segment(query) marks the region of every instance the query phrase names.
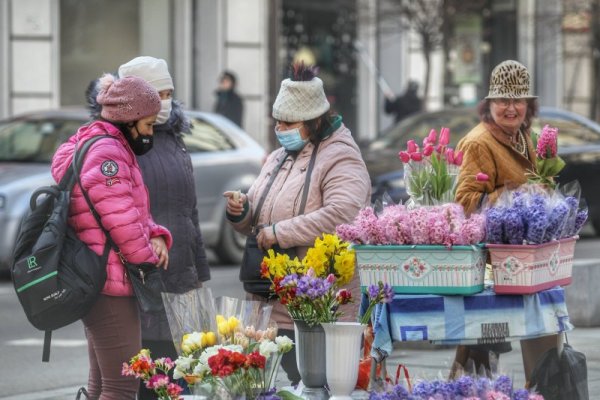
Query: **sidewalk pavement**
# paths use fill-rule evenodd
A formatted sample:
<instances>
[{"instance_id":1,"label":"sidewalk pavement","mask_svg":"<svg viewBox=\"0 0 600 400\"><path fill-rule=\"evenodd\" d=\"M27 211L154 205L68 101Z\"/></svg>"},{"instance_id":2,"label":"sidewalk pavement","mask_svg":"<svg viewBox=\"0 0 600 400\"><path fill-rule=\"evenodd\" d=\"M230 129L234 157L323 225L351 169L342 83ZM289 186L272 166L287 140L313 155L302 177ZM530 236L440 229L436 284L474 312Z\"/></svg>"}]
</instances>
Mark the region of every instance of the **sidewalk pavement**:
<instances>
[{"instance_id":1,"label":"sidewalk pavement","mask_svg":"<svg viewBox=\"0 0 600 400\"><path fill-rule=\"evenodd\" d=\"M424 342L416 342L412 343L395 343L393 352L387 361L388 374L395 378L396 369L399 364L404 364L407 368L413 381L420 379L445 379L448 375L451 363L454 359L455 347L445 346L434 346ZM591 399L600 398L600 327L592 328L576 328L566 336L573 349L585 353L587 360L589 394ZM516 388L524 388L524 376L519 342L512 342L513 350L509 353L501 354L497 367L497 373L509 375L513 380ZM73 400L79 387L70 387L23 395L0 398L4 400ZM284 372L280 369L277 381L277 387L281 388L289 385Z\"/></svg>"}]
</instances>

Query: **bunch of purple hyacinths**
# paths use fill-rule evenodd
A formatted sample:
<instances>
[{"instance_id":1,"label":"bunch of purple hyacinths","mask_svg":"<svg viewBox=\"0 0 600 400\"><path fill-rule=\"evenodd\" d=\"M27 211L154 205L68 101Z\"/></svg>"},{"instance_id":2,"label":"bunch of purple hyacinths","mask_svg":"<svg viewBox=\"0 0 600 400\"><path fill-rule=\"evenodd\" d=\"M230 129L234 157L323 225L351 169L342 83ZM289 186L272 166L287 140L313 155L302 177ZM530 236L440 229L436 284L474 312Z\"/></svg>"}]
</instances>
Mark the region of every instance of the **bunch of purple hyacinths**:
<instances>
[{"instance_id":1,"label":"bunch of purple hyacinths","mask_svg":"<svg viewBox=\"0 0 600 400\"><path fill-rule=\"evenodd\" d=\"M523 190L516 190L503 197L501 201L496 206L488 208L485 212L486 222L486 242L500 244L540 244L563 238L573 237L580 231L588 216L587 208L579 209L579 200L573 196L564 197L556 192L550 195L545 192L539 192Z\"/></svg>"},{"instance_id":2,"label":"bunch of purple hyacinths","mask_svg":"<svg viewBox=\"0 0 600 400\"><path fill-rule=\"evenodd\" d=\"M379 393L374 392L370 394L369 400L543 400L542 396L528 391L525 389L513 390L513 385L511 380L508 376L502 375L493 381L484 377L474 378L470 376L463 376L454 381L420 381L409 391L402 385L397 385L387 392Z\"/></svg>"},{"instance_id":3,"label":"bunch of purple hyacinths","mask_svg":"<svg viewBox=\"0 0 600 400\"><path fill-rule=\"evenodd\" d=\"M420 207L410 209L402 205L393 205L385 207L378 216L372 207L362 209L352 224L343 224L338 226L336 230L338 236L343 240L357 244L386 245L421 245L425 244L450 246L455 245L468 245L480 243L485 238L485 217L480 214L472 214L469 218L465 217L462 206L455 203L449 203L438 206Z\"/></svg>"}]
</instances>

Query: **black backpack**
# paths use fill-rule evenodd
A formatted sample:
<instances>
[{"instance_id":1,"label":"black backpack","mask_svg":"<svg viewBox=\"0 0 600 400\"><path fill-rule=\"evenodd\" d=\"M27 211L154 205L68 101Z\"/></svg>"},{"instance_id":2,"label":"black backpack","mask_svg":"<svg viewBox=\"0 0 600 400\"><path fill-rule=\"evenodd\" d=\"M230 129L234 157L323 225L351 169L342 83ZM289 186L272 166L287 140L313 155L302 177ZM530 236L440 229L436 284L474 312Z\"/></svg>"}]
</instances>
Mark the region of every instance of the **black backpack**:
<instances>
[{"instance_id":1,"label":"black backpack","mask_svg":"<svg viewBox=\"0 0 600 400\"><path fill-rule=\"evenodd\" d=\"M73 161L58 185L38 188L32 195L30 201L31 211L22 221L13 253L13 263L11 267L12 280L19 300L30 323L39 330L45 331L43 355L42 361L49 361L51 331L68 325L80 319L88 313L104 286L106 279L106 267L110 246L107 240L102 256L98 255L79 239L67 222L71 192L78 178L77 173L90 146L99 139L111 136L101 135L87 140L79 151L75 146ZM74 169L74 162L78 168Z\"/></svg>"}]
</instances>

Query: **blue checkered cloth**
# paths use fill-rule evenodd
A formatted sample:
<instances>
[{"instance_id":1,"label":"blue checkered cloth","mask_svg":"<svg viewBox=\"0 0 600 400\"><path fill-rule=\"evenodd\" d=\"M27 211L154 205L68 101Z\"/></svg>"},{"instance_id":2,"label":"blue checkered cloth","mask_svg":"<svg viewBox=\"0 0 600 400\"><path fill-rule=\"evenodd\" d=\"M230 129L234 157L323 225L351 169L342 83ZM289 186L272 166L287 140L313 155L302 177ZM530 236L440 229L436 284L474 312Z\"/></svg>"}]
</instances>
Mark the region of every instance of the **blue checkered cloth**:
<instances>
[{"instance_id":1,"label":"blue checkered cloth","mask_svg":"<svg viewBox=\"0 0 600 400\"><path fill-rule=\"evenodd\" d=\"M391 304L378 304L371 315L375 336L373 345L375 357L377 351L392 354L392 341L415 341L428 340L436 344L464 344L469 345L499 343L538 337L572 330L574 326L570 323L566 305L564 289L560 286L531 295L496 295L489 287L480 293L470 296L410 295L396 294ZM364 293L361 308L365 311L368 300Z\"/></svg>"}]
</instances>

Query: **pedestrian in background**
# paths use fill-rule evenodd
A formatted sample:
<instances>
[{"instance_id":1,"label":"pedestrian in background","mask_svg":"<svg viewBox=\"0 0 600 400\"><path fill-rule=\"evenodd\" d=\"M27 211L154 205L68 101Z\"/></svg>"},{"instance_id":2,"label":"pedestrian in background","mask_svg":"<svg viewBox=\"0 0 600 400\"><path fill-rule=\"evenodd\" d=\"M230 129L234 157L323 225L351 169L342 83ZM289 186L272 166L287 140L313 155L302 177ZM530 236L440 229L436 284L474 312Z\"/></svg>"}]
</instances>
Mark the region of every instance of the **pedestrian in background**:
<instances>
[{"instance_id":1,"label":"pedestrian in background","mask_svg":"<svg viewBox=\"0 0 600 400\"><path fill-rule=\"evenodd\" d=\"M292 67L290 78L284 80L273 106L272 115L276 122L275 134L281 146L269 155L257 179L246 194L242 194L238 201L233 191L223 194L228 198L226 207L228 219L236 230L249 236L254 227L262 227L257 234L257 241L260 248L265 251L276 245L283 249L294 248L300 260L305 256L308 248L314 244L315 239L325 233L335 233L336 225L352 222L359 210L370 204L370 179L359 149L347 127L343 124L341 116L331 113L321 80L317 77L315 68L297 64ZM273 309L273 319L277 322L281 334L295 339L293 322L285 306L272 299ZM283 356L281 364L292 384L297 384L301 380L296 363L295 352L288 352ZM311 176L303 215L299 210L309 163L314 152L316 156ZM345 314L340 320L357 321L358 302L341 307ZM348 285L354 297L360 298L359 278L356 273L353 281ZM262 297L249 294L249 299L265 301ZM270 189L266 188L272 174L276 174ZM255 215L258 203L262 203L259 215Z\"/></svg>"},{"instance_id":2,"label":"pedestrian in background","mask_svg":"<svg viewBox=\"0 0 600 400\"><path fill-rule=\"evenodd\" d=\"M530 95L530 76L526 67L515 60L506 60L495 67L491 73L488 97L480 102L478 108L481 122L468 133L458 144L457 150L464 152L463 162L459 174L456 192L456 201L464 207L465 213L469 214L476 211L485 203L493 204L509 184L518 186L527 182L526 172L536 170L536 154L530 137L532 121L538 111L537 96ZM490 370L490 352L494 353L496 357L512 349L510 342L491 345L461 346L457 348L455 362L464 366L469 358L474 361L478 372L480 367ZM522 354L526 380L530 377L537 360L545 351L558 345L558 335L551 335L540 338L521 340ZM473 178L477 173L484 173L489 177L487 181L479 181ZM452 375L456 375L456 368L453 367Z\"/></svg>"},{"instance_id":3,"label":"pedestrian in background","mask_svg":"<svg viewBox=\"0 0 600 400\"><path fill-rule=\"evenodd\" d=\"M165 60L146 56L133 59L119 67L118 73L121 78L128 76L136 76L144 79L158 91L161 99L161 108L154 127L154 141L156 145L153 151L137 157L145 183L149 192L151 211L155 220L169 229L173 237L173 246L170 251L170 269L161 272L166 291L173 293L182 293L202 286L202 282L210 280L210 272L199 223L193 169L190 156L183 140L183 135L190 133L190 122L184 114L181 104L173 99L174 84ZM163 357L178 358L164 310L158 313L142 313L142 347L150 350L153 355ZM141 383L138 399L157 399L156 394ZM98 112L97 104L90 102L92 114ZM88 96L88 100L92 100L94 96Z\"/></svg>"},{"instance_id":4,"label":"pedestrian in background","mask_svg":"<svg viewBox=\"0 0 600 400\"><path fill-rule=\"evenodd\" d=\"M60 181L71 163L75 147L79 147L89 139L101 135L111 136L96 141L88 150L80 172L80 180L103 225L125 258L134 265L147 262L166 269L168 265L168 249L173 241L168 230L154 222L151 216L147 193L136 157L150 150L153 145L153 125L161 106L159 95L155 89L141 78L129 77L118 79L107 73L98 82L97 102L101 107L99 116L92 122L83 126L65 143L58 148L52 160L51 172L56 182ZM141 349L140 321L137 302L129 279L120 257L111 249L107 264L107 279L101 294L89 313L82 319L88 344L89 362L88 394L90 399L111 400L135 399L139 383L135 377L121 375L121 366ZM100 255L103 250L107 239L92 213L77 183L71 195L69 222L81 240Z\"/></svg>"},{"instance_id":5,"label":"pedestrian in background","mask_svg":"<svg viewBox=\"0 0 600 400\"><path fill-rule=\"evenodd\" d=\"M219 86L215 93L217 98L214 108L215 112L226 117L242 128L243 107L243 103L241 98L237 92L236 89L237 80L235 75L230 71L224 71L219 80Z\"/></svg>"},{"instance_id":6,"label":"pedestrian in background","mask_svg":"<svg viewBox=\"0 0 600 400\"><path fill-rule=\"evenodd\" d=\"M407 89L403 95L397 98L392 92L384 93L385 97L385 102L384 109L387 114L393 114L396 123L409 116L422 110L422 101L418 95L418 90L419 84L415 81L409 81Z\"/></svg>"}]
</instances>

